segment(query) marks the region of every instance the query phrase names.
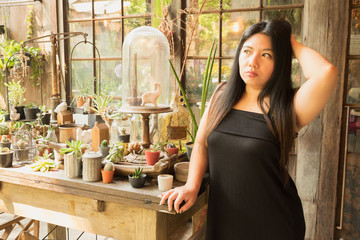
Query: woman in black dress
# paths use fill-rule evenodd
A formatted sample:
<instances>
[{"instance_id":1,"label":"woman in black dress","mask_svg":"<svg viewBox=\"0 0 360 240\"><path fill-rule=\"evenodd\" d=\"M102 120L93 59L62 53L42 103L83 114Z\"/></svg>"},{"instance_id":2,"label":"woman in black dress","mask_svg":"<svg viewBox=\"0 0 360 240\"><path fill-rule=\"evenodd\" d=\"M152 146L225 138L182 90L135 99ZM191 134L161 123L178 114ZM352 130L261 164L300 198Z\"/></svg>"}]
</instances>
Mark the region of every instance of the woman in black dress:
<instances>
[{"instance_id":1,"label":"woman in black dress","mask_svg":"<svg viewBox=\"0 0 360 240\"><path fill-rule=\"evenodd\" d=\"M162 194L161 205L167 198L169 210L173 208L180 214L190 208L196 200L204 173L209 168L210 185L206 239L249 239L253 240L272 239L280 240L305 239L305 225L302 207L296 187L287 170L290 149L298 131L316 117L325 105L335 87L337 79L337 69L319 53L297 42L291 34L291 26L286 20L274 20L267 22L260 22L253 25L244 32L236 53L231 76L227 83L219 85L210 102L210 106L203 116L192 152L188 179L185 185ZM292 53L297 58L307 81L298 89L292 89L291 72ZM184 205L179 207L184 200Z\"/></svg>"}]
</instances>

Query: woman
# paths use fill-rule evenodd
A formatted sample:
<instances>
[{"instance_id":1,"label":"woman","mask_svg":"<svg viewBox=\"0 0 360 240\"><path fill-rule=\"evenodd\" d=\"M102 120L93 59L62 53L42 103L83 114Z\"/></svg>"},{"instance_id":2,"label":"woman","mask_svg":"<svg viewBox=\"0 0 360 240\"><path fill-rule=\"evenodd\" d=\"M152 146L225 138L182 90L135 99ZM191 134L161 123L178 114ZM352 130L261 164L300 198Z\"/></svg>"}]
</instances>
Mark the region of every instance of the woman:
<instances>
[{"instance_id":1,"label":"woman","mask_svg":"<svg viewBox=\"0 0 360 240\"><path fill-rule=\"evenodd\" d=\"M302 205L295 186L287 171L288 155L297 132L317 116L330 97L337 81L337 70L331 63L318 53L296 41L291 35L291 25L284 20L255 23L244 32L236 53L231 76L227 83L220 85L214 95L209 108L202 118L191 158L188 180L184 186L176 188L162 194L161 205L167 199L169 211L174 207L175 211L181 213L189 209L195 203L204 173L209 167L210 185L206 239L274 239L279 240L304 239L305 227ZM298 60L307 80L298 90L292 89L291 76L291 68L292 52ZM184 205L179 207L184 200Z\"/></svg>"}]
</instances>

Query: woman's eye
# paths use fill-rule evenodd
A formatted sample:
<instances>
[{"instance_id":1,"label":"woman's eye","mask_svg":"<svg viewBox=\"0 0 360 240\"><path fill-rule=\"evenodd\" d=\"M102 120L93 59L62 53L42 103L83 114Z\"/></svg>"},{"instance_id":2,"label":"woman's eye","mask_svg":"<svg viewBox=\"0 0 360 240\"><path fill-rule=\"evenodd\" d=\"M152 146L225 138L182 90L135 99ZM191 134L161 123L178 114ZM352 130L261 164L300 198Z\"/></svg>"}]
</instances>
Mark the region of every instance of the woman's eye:
<instances>
[{"instance_id":1,"label":"woman's eye","mask_svg":"<svg viewBox=\"0 0 360 240\"><path fill-rule=\"evenodd\" d=\"M246 54L249 54L250 52L250 50L246 50L246 48L243 52Z\"/></svg>"},{"instance_id":2,"label":"woman's eye","mask_svg":"<svg viewBox=\"0 0 360 240\"><path fill-rule=\"evenodd\" d=\"M264 53L263 56L268 57L273 57L268 53Z\"/></svg>"}]
</instances>

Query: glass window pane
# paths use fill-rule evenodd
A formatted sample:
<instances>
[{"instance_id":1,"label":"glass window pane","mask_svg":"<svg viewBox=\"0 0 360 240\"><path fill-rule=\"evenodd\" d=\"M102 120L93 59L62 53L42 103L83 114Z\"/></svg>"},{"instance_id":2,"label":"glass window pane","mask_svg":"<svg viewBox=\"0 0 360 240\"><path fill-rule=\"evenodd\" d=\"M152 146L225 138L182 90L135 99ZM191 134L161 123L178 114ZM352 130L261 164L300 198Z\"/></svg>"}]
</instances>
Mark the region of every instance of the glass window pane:
<instances>
[{"instance_id":1,"label":"glass window pane","mask_svg":"<svg viewBox=\"0 0 360 240\"><path fill-rule=\"evenodd\" d=\"M149 18L134 18L132 19L124 19L124 32L125 36L134 29L141 26L151 26L151 19Z\"/></svg>"},{"instance_id":2,"label":"glass window pane","mask_svg":"<svg viewBox=\"0 0 360 240\"><path fill-rule=\"evenodd\" d=\"M304 0L263 0L263 6L270 6L285 5L302 4L304 3Z\"/></svg>"},{"instance_id":3,"label":"glass window pane","mask_svg":"<svg viewBox=\"0 0 360 240\"><path fill-rule=\"evenodd\" d=\"M216 10L220 9L220 0L206 0L206 1L202 9L202 11L211 10ZM199 10L201 7L204 1L205 0L188 0L187 2L187 6L192 10Z\"/></svg>"},{"instance_id":4,"label":"glass window pane","mask_svg":"<svg viewBox=\"0 0 360 240\"><path fill-rule=\"evenodd\" d=\"M360 9L353 9L352 11L351 28L350 47L350 55L360 55Z\"/></svg>"},{"instance_id":5,"label":"glass window pane","mask_svg":"<svg viewBox=\"0 0 360 240\"><path fill-rule=\"evenodd\" d=\"M87 19L91 18L92 14L92 1L90 0L80 0L76 1L72 0L68 0L69 11L68 12L68 18L69 20L76 19Z\"/></svg>"},{"instance_id":6,"label":"glass window pane","mask_svg":"<svg viewBox=\"0 0 360 240\"><path fill-rule=\"evenodd\" d=\"M221 81L228 81L230 77L233 65L233 59L225 59L227 60L222 60L221 71Z\"/></svg>"},{"instance_id":7,"label":"glass window pane","mask_svg":"<svg viewBox=\"0 0 360 240\"><path fill-rule=\"evenodd\" d=\"M357 60L350 60L349 63L348 73L347 100L347 104L360 104L360 60L356 59Z\"/></svg>"},{"instance_id":8,"label":"glass window pane","mask_svg":"<svg viewBox=\"0 0 360 240\"><path fill-rule=\"evenodd\" d=\"M72 64L71 80L72 86L72 96L87 95L88 95L94 92L94 87L93 66L93 62L91 61L73 61Z\"/></svg>"},{"instance_id":9,"label":"glass window pane","mask_svg":"<svg viewBox=\"0 0 360 240\"><path fill-rule=\"evenodd\" d=\"M148 13L151 13L151 1L147 0L127 0L129 1L124 1L124 15L136 15Z\"/></svg>"},{"instance_id":10,"label":"glass window pane","mask_svg":"<svg viewBox=\"0 0 360 240\"><path fill-rule=\"evenodd\" d=\"M283 18L290 22L290 23L292 27L292 33L296 39L302 38L301 37L301 26L303 10L298 8L294 9L290 9L276 10L267 10L263 12L264 14L264 19L267 20Z\"/></svg>"},{"instance_id":11,"label":"glass window pane","mask_svg":"<svg viewBox=\"0 0 360 240\"><path fill-rule=\"evenodd\" d=\"M121 96L122 71L122 65L121 60L112 61L108 60L103 60L101 66L101 90L100 88L101 94L103 94L109 96Z\"/></svg>"},{"instance_id":12,"label":"glass window pane","mask_svg":"<svg viewBox=\"0 0 360 240\"><path fill-rule=\"evenodd\" d=\"M92 55L93 49L93 48L92 44L78 43L85 40L82 36L78 36L76 37L70 38L70 55L73 50L72 58L92 58L93 54ZM92 35L91 24L90 20L89 22L81 22L69 23L69 28L70 32L83 32L88 34L87 39L87 41L93 42Z\"/></svg>"},{"instance_id":13,"label":"glass window pane","mask_svg":"<svg viewBox=\"0 0 360 240\"><path fill-rule=\"evenodd\" d=\"M101 0L95 0L94 3L94 10L95 18L117 17L120 17L121 15L121 0L105 0L107 1Z\"/></svg>"},{"instance_id":14,"label":"glass window pane","mask_svg":"<svg viewBox=\"0 0 360 240\"><path fill-rule=\"evenodd\" d=\"M193 36L189 52L189 55L198 56L208 56L211 45L213 40L219 39L219 14L202 14L199 18L199 23L197 28ZM187 35L187 41L190 41L190 36L192 31L189 27L186 29ZM194 15L188 15L188 20L194 23L194 18L193 20ZM191 26L194 24L189 24L187 26ZM219 55L217 51L217 56Z\"/></svg>"},{"instance_id":15,"label":"glass window pane","mask_svg":"<svg viewBox=\"0 0 360 240\"><path fill-rule=\"evenodd\" d=\"M205 69L206 65L206 59L190 59L192 60L187 60L186 67L186 89L187 97L192 100L199 101L201 101L202 90L203 84L203 77L204 77L203 73ZM218 83L218 67L219 61L215 59L212 74L212 78L208 93L207 100L210 100L212 94L214 90Z\"/></svg>"},{"instance_id":16,"label":"glass window pane","mask_svg":"<svg viewBox=\"0 0 360 240\"><path fill-rule=\"evenodd\" d=\"M101 58L108 57L121 57L121 48L122 44L121 39L121 20L113 20L95 21L95 44L98 49L100 53Z\"/></svg>"},{"instance_id":17,"label":"glass window pane","mask_svg":"<svg viewBox=\"0 0 360 240\"><path fill-rule=\"evenodd\" d=\"M348 142L347 149L348 153L360 153L360 108L350 108L349 116L348 129Z\"/></svg>"},{"instance_id":18,"label":"glass window pane","mask_svg":"<svg viewBox=\"0 0 360 240\"><path fill-rule=\"evenodd\" d=\"M240 0L242 1L236 0L223 0L223 9L234 9L250 7L259 7L259 1L249 0Z\"/></svg>"},{"instance_id":19,"label":"glass window pane","mask_svg":"<svg viewBox=\"0 0 360 240\"><path fill-rule=\"evenodd\" d=\"M234 56L238 45L242 35L245 29L251 25L259 21L259 11L254 11L252 12L239 12L225 13L223 14L222 43L222 56Z\"/></svg>"}]
</instances>

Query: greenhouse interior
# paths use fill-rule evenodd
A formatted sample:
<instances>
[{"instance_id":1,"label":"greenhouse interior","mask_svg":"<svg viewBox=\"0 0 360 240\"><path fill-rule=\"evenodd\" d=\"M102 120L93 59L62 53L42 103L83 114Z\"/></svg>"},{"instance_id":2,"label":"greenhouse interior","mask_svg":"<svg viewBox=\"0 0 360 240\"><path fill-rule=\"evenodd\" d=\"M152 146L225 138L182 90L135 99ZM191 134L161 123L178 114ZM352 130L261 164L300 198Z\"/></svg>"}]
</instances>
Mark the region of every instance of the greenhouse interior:
<instances>
[{"instance_id":1,"label":"greenhouse interior","mask_svg":"<svg viewBox=\"0 0 360 240\"><path fill-rule=\"evenodd\" d=\"M26 0L0 0L0 239L19 240L49 239L62 240L82 239L121 240L249 239L254 240L360 240L360 0Z\"/></svg>"}]
</instances>

